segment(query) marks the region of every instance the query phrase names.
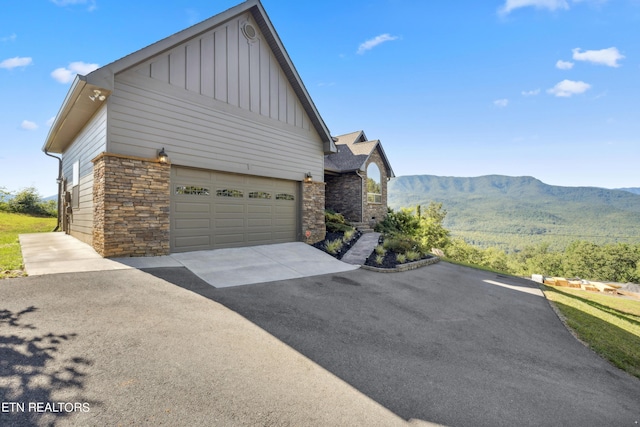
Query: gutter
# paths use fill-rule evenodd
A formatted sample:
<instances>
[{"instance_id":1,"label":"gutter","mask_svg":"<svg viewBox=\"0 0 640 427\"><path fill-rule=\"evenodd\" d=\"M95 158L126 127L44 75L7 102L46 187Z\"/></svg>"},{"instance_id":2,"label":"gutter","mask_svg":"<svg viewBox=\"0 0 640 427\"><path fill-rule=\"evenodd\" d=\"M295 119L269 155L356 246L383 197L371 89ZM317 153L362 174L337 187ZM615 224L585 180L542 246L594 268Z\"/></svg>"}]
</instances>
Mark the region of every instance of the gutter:
<instances>
[{"instance_id":1,"label":"gutter","mask_svg":"<svg viewBox=\"0 0 640 427\"><path fill-rule=\"evenodd\" d=\"M54 158L58 160L58 176L56 181L58 185L57 204L57 224L53 232L59 231L61 222L62 200L62 182L63 184L62 175L62 161L61 157L58 157L48 153L45 147L43 147L44 154L50 157Z\"/></svg>"}]
</instances>

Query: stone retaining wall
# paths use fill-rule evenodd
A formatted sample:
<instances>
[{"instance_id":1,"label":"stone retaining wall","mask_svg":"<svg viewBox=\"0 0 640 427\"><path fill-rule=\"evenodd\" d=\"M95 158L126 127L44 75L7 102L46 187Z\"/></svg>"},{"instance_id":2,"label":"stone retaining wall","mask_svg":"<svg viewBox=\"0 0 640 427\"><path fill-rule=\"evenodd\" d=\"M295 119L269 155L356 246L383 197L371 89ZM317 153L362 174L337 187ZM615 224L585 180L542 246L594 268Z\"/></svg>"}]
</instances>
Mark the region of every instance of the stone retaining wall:
<instances>
[{"instance_id":1,"label":"stone retaining wall","mask_svg":"<svg viewBox=\"0 0 640 427\"><path fill-rule=\"evenodd\" d=\"M434 264L440 261L440 257L432 257L430 258L424 259L412 262L402 264L398 264L395 268L380 268L366 265L362 265L361 268L372 271L382 273L388 273L401 272L416 269L425 266Z\"/></svg>"}]
</instances>

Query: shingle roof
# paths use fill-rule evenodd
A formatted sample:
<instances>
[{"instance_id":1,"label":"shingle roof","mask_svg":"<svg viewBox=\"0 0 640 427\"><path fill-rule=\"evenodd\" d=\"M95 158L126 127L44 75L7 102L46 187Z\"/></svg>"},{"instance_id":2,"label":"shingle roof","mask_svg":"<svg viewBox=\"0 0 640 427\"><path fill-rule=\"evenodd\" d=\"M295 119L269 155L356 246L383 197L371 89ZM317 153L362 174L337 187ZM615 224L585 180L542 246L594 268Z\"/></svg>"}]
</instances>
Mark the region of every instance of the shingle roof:
<instances>
[{"instance_id":1,"label":"shingle roof","mask_svg":"<svg viewBox=\"0 0 640 427\"><path fill-rule=\"evenodd\" d=\"M379 140L367 141L363 131L358 131L335 137L334 139L338 152L325 155L325 170L340 173L351 172L359 170L364 171L367 161L376 148L380 148L379 149L387 170L387 176L394 177L393 172Z\"/></svg>"}]
</instances>

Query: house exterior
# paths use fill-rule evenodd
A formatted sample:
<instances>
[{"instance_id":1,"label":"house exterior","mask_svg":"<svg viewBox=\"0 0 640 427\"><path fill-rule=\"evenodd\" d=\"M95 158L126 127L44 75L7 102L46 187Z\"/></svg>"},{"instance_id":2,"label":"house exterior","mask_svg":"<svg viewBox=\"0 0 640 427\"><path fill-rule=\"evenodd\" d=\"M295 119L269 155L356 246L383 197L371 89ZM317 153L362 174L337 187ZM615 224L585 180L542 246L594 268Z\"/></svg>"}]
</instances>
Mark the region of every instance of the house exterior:
<instances>
[{"instance_id":1,"label":"house exterior","mask_svg":"<svg viewBox=\"0 0 640 427\"><path fill-rule=\"evenodd\" d=\"M76 77L51 128L42 151L61 155L61 194L64 231L90 244L104 257L152 256L178 252L294 241L317 242L325 237L323 209L325 205L324 156L337 151L333 140L259 0L248 1L85 75Z\"/></svg>"},{"instance_id":2,"label":"house exterior","mask_svg":"<svg viewBox=\"0 0 640 427\"><path fill-rule=\"evenodd\" d=\"M395 176L379 140L369 141L362 130L333 138L337 148L336 152L325 155L326 208L342 213L346 219L357 224L372 225L382 220L387 212L387 182Z\"/></svg>"}]
</instances>

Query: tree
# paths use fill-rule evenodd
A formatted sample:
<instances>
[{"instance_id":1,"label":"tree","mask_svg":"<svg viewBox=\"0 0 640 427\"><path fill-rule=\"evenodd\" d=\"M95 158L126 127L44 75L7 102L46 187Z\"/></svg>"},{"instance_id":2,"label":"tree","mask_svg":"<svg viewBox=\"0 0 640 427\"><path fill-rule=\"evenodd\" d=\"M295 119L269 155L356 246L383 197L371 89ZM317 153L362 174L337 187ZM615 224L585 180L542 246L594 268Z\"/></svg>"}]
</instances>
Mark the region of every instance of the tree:
<instances>
[{"instance_id":1,"label":"tree","mask_svg":"<svg viewBox=\"0 0 640 427\"><path fill-rule=\"evenodd\" d=\"M9 205L8 203L11 198L11 193L7 191L4 187L0 187L0 211L9 211Z\"/></svg>"},{"instance_id":2,"label":"tree","mask_svg":"<svg viewBox=\"0 0 640 427\"><path fill-rule=\"evenodd\" d=\"M12 212L36 215L40 215L45 214L44 210L40 204L41 197L39 195L37 191L34 187L28 187L17 193L9 202L9 207Z\"/></svg>"},{"instance_id":3,"label":"tree","mask_svg":"<svg viewBox=\"0 0 640 427\"><path fill-rule=\"evenodd\" d=\"M421 239L421 243L427 248L437 248L441 249L445 247L449 244L449 238L450 232L443 225L447 212L443 208L441 203L430 202L424 213L419 205L417 210L419 221L418 237Z\"/></svg>"},{"instance_id":4,"label":"tree","mask_svg":"<svg viewBox=\"0 0 640 427\"><path fill-rule=\"evenodd\" d=\"M7 191L3 188L0 188L0 211L2 211L40 216L57 216L57 201L53 200L46 201L42 201L40 196L34 187L28 187L15 194Z\"/></svg>"}]
</instances>

